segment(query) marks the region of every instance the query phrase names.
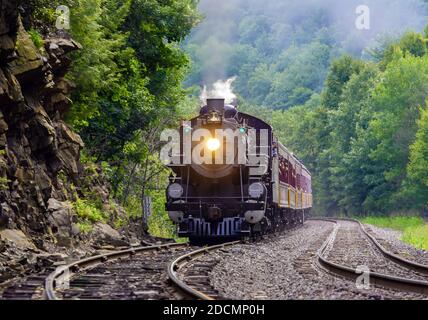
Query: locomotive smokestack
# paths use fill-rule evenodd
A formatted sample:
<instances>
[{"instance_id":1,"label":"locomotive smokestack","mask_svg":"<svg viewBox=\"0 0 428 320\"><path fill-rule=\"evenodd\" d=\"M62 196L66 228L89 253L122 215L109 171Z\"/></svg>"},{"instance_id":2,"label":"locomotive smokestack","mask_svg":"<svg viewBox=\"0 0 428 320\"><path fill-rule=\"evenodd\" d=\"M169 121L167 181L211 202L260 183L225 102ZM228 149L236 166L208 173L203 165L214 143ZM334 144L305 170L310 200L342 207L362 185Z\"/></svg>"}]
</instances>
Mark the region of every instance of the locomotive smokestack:
<instances>
[{"instance_id":1,"label":"locomotive smokestack","mask_svg":"<svg viewBox=\"0 0 428 320\"><path fill-rule=\"evenodd\" d=\"M210 98L208 99L207 100L207 104L208 110L209 112L213 111L217 111L217 112L222 114L224 111L225 103L225 99L221 99L215 98L217 99Z\"/></svg>"}]
</instances>

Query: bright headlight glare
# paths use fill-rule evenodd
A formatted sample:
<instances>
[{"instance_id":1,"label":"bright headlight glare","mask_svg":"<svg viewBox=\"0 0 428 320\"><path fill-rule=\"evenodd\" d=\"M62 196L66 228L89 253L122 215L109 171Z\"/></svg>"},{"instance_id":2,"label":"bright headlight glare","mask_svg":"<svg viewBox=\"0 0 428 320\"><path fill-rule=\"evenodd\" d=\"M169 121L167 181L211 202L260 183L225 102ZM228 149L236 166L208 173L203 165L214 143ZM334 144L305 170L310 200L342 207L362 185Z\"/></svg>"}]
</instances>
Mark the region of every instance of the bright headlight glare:
<instances>
[{"instance_id":1,"label":"bright headlight glare","mask_svg":"<svg viewBox=\"0 0 428 320\"><path fill-rule=\"evenodd\" d=\"M207 141L207 146L208 150L213 151L215 151L219 149L221 145L219 140L215 138L212 138Z\"/></svg>"},{"instance_id":2,"label":"bright headlight glare","mask_svg":"<svg viewBox=\"0 0 428 320\"><path fill-rule=\"evenodd\" d=\"M180 184L176 183L172 184L168 187L168 194L170 198L176 199L180 198L183 194L183 188Z\"/></svg>"},{"instance_id":3,"label":"bright headlight glare","mask_svg":"<svg viewBox=\"0 0 428 320\"><path fill-rule=\"evenodd\" d=\"M258 182L250 185L248 190L249 192L250 197L256 199L260 198L264 193L265 192L265 188L263 184Z\"/></svg>"}]
</instances>

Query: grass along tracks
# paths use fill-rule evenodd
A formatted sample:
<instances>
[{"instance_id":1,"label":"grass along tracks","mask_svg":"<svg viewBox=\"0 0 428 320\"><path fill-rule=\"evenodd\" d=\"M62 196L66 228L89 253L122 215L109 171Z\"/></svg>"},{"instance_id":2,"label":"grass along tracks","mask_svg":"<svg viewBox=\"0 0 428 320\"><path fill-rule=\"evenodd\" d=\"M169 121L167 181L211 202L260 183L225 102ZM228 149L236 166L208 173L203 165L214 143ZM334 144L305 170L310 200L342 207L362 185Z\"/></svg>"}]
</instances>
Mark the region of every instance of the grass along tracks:
<instances>
[{"instance_id":1,"label":"grass along tracks","mask_svg":"<svg viewBox=\"0 0 428 320\"><path fill-rule=\"evenodd\" d=\"M400 239L404 242L409 244L419 249L428 250L428 225L422 217L416 216L403 216L383 217L372 216L361 219L362 223L373 225L379 227L392 229L401 232Z\"/></svg>"}]
</instances>

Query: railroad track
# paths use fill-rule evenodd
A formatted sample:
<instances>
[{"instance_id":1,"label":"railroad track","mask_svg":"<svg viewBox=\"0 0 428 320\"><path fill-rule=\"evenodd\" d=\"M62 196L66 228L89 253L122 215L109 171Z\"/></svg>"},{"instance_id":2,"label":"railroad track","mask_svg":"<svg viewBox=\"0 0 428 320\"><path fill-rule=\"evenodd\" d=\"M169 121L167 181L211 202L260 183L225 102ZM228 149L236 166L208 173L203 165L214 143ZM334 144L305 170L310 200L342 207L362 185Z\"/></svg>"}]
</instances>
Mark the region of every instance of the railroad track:
<instances>
[{"instance_id":1,"label":"railroad track","mask_svg":"<svg viewBox=\"0 0 428 320\"><path fill-rule=\"evenodd\" d=\"M38 274L28 276L22 281L15 283L12 281L7 282L2 284L0 288L0 300L39 300L43 299L44 291L44 282L46 278L54 269L53 268L49 268Z\"/></svg>"},{"instance_id":2,"label":"railroad track","mask_svg":"<svg viewBox=\"0 0 428 320\"><path fill-rule=\"evenodd\" d=\"M26 284L6 292L5 298L24 299L39 297L44 293L44 298L51 300L68 299L183 299L218 300L225 298L210 284L211 272L218 262L215 252L227 251L241 241L236 241L204 248L196 248L186 244L165 244L155 245L147 243L146 246L107 253L77 261L67 265L59 267L52 273L29 278ZM378 272L376 263L369 272L370 284L379 287L420 294L428 296L428 266L412 261L407 260L388 251L368 232L359 221L347 219L311 219L332 222L334 226L333 230L317 252L315 256L317 267L335 276L340 276L356 281L361 274L350 261L349 257L335 258L335 246L343 246L338 235L340 224L347 220L360 230L359 237L365 237L364 241L355 238L355 233L344 232L341 236L347 236L349 241L360 241L358 245L373 246L391 264L409 272L399 275L386 272ZM421 278L412 278L416 273Z\"/></svg>"},{"instance_id":3,"label":"railroad track","mask_svg":"<svg viewBox=\"0 0 428 320\"><path fill-rule=\"evenodd\" d=\"M168 267L168 275L171 281L188 296L194 298L204 300L218 300L222 298L215 289L210 286L209 273L216 264L216 260L213 260L198 262L198 258L208 255L217 250L223 250L242 242L240 241L236 241L196 250L180 257L171 262Z\"/></svg>"},{"instance_id":4,"label":"railroad track","mask_svg":"<svg viewBox=\"0 0 428 320\"><path fill-rule=\"evenodd\" d=\"M49 300L72 299L83 299L87 300L96 299L191 299L213 300L220 298L217 292L210 286L209 273L216 264L216 260L210 261L198 262L198 258L205 256L216 250L225 249L239 242L233 242L199 249L195 249L187 244L171 244L155 245L119 251L100 255L77 261L68 265L58 268L48 276L45 282L45 297Z\"/></svg>"},{"instance_id":5,"label":"railroad track","mask_svg":"<svg viewBox=\"0 0 428 320\"><path fill-rule=\"evenodd\" d=\"M175 243L134 248L100 255L77 261L65 266L58 268L48 276L45 282L45 294L47 300L74 299L83 299L87 300L96 299L175 299L180 298L177 292L168 285L165 273L165 267L172 257L190 251L190 247L187 243L179 245Z\"/></svg>"},{"instance_id":6,"label":"railroad track","mask_svg":"<svg viewBox=\"0 0 428 320\"><path fill-rule=\"evenodd\" d=\"M383 256L391 262L405 268L410 271L414 271L421 275L418 279L371 271L368 273L371 285L373 285L397 290L414 292L419 294L428 295L428 266L412 261L407 260L392 253L386 249L371 235L366 231L364 227L359 221L351 219L310 219L317 220L328 221L335 224L335 227L327 239L317 253L317 265L332 274L345 277L356 282L363 272L356 268L332 261L332 259L327 257L334 245L339 227L339 221L347 221L357 224L362 233L375 247Z\"/></svg>"}]
</instances>

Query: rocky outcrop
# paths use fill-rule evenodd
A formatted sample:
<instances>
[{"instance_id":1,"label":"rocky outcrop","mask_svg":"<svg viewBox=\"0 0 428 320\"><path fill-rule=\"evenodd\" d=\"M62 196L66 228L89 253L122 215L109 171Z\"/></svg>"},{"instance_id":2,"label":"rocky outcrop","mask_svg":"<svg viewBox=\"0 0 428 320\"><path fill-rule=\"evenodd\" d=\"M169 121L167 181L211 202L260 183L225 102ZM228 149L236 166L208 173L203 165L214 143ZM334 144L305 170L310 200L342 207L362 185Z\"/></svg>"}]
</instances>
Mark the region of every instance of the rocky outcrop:
<instances>
[{"instance_id":1,"label":"rocky outcrop","mask_svg":"<svg viewBox=\"0 0 428 320\"><path fill-rule=\"evenodd\" d=\"M78 229L76 225L77 220L72 207L68 202L61 202L53 198L51 198L48 203L47 219L52 232L55 236L56 243L61 246L71 246L73 237L79 233L74 230Z\"/></svg>"},{"instance_id":2,"label":"rocky outcrop","mask_svg":"<svg viewBox=\"0 0 428 320\"><path fill-rule=\"evenodd\" d=\"M107 224L103 223L97 223L94 227L93 233L93 237L95 241L98 245L110 245L116 247L125 246L129 245L128 241L125 240L123 236L121 236L119 232Z\"/></svg>"},{"instance_id":3,"label":"rocky outcrop","mask_svg":"<svg viewBox=\"0 0 428 320\"><path fill-rule=\"evenodd\" d=\"M132 223L119 232L112 227L116 221L123 221L126 217L124 210L112 202L109 195L110 188L100 166L94 165L81 165L80 153L84 145L82 139L63 120L71 106L70 94L75 85L65 77L72 62L68 54L82 48L64 33L56 34L50 30L42 48L37 48L21 22L16 0L0 0L0 283L35 273L43 272L57 265L97 253L99 249L112 250L120 246L139 245L140 222ZM107 216L103 214L103 221L88 227L79 220L75 211L77 196L83 201L93 200ZM0 285L0 300L4 287Z\"/></svg>"},{"instance_id":4,"label":"rocky outcrop","mask_svg":"<svg viewBox=\"0 0 428 320\"><path fill-rule=\"evenodd\" d=\"M1 230L0 233L0 238L4 241L8 241L12 243L17 247L21 249L37 250L36 249L36 248L32 242L28 239L22 231L18 230L15 230L7 229L5 230Z\"/></svg>"},{"instance_id":5,"label":"rocky outcrop","mask_svg":"<svg viewBox=\"0 0 428 320\"><path fill-rule=\"evenodd\" d=\"M84 145L82 140L63 120L70 107L69 95L75 85L65 78L71 62L68 54L81 48L79 44L72 40L55 36L45 39L43 48L37 49L24 27L19 16L16 0L2 0L0 14L0 229L19 229L28 236L41 235L60 245L70 246L78 232L75 214L70 204L83 181L84 169L79 161L80 152Z\"/></svg>"},{"instance_id":6,"label":"rocky outcrop","mask_svg":"<svg viewBox=\"0 0 428 320\"><path fill-rule=\"evenodd\" d=\"M18 17L18 29L16 33L16 42L14 50L11 58L8 64L8 68L11 73L21 81L19 82L25 82L24 79L30 80L35 78L42 70L44 64L42 57L36 49L29 35L25 32L24 28L20 19Z\"/></svg>"},{"instance_id":7,"label":"rocky outcrop","mask_svg":"<svg viewBox=\"0 0 428 320\"><path fill-rule=\"evenodd\" d=\"M9 59L13 58L13 54L15 50L15 46L18 26L18 13L16 1L1 1L0 16L0 61L6 61Z\"/></svg>"}]
</instances>

